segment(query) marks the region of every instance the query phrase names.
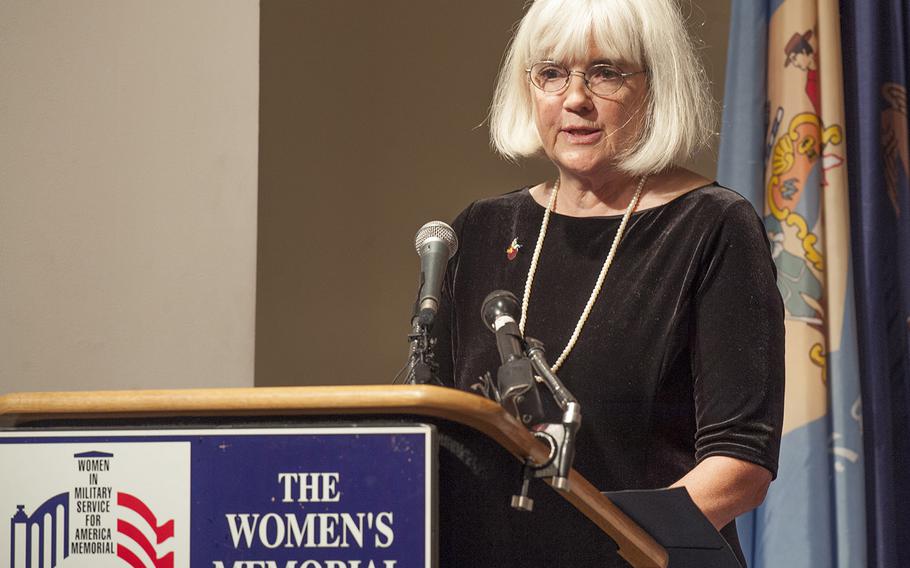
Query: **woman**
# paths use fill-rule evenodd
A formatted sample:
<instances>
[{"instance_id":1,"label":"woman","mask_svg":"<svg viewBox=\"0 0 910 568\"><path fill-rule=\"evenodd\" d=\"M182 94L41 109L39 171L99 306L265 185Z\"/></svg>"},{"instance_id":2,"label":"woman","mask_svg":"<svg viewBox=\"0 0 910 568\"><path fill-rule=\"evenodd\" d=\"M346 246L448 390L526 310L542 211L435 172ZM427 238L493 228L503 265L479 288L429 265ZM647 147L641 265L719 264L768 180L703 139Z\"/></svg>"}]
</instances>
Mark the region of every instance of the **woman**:
<instances>
[{"instance_id":1,"label":"woman","mask_svg":"<svg viewBox=\"0 0 910 568\"><path fill-rule=\"evenodd\" d=\"M443 373L459 388L470 390L480 376L500 365L494 340L479 318L481 300L494 289L512 290L523 302L521 326L526 335L543 341L558 375L580 402L584 413L574 466L600 490L683 486L741 557L732 519L760 504L776 471L783 410L783 311L765 232L750 204L739 195L677 165L709 137L713 111L705 77L673 0L536 0L521 22L502 67L491 113L491 136L494 147L509 159L542 153L556 168L555 180L473 203L454 222L461 248L448 269L438 351Z\"/></svg>"}]
</instances>

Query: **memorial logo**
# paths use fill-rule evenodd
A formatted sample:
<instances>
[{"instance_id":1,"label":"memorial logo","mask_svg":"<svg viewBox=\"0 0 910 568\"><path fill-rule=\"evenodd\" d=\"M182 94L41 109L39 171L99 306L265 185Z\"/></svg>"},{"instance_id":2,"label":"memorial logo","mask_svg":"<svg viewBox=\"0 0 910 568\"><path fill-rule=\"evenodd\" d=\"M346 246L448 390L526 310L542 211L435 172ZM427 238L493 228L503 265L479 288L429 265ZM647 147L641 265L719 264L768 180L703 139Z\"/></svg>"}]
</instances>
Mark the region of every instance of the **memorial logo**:
<instances>
[{"instance_id":1,"label":"memorial logo","mask_svg":"<svg viewBox=\"0 0 910 568\"><path fill-rule=\"evenodd\" d=\"M23 466L34 471L34 480L25 495L11 497L17 501L10 507L9 497L5 498L5 513L10 514L10 538L7 555L10 568L69 568L88 567L172 568L189 565L187 544L178 542L187 538L188 512L175 509L173 498L162 499L161 479L156 479L156 454L145 444L144 460L149 466L145 475L137 475L136 454L126 459L118 457L121 451L132 454L132 444L106 445L105 451L93 450L66 452L74 444L48 444L41 449L54 455L46 465L37 460ZM176 490L184 489L184 502L188 492L189 481L177 484ZM17 450L16 445L2 448L5 453ZM37 490L43 486L47 489L42 499ZM69 455L66 462L60 458L64 452ZM183 477L189 477L188 469Z\"/></svg>"}]
</instances>

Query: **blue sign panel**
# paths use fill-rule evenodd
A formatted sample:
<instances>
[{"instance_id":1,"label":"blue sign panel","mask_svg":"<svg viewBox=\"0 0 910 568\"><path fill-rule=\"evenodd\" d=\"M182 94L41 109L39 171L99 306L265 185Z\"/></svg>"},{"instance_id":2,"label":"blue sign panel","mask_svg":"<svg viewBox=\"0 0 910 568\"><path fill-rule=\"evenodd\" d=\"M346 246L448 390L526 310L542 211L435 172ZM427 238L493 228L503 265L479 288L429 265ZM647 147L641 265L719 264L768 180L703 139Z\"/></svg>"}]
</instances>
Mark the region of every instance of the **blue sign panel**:
<instances>
[{"instance_id":1,"label":"blue sign panel","mask_svg":"<svg viewBox=\"0 0 910 568\"><path fill-rule=\"evenodd\" d=\"M402 568L435 566L433 497L435 474L434 430L430 425L384 427L51 432L0 432L0 515L10 515L10 531L0 528L0 565L8 558L10 568L56 567L241 568Z\"/></svg>"}]
</instances>

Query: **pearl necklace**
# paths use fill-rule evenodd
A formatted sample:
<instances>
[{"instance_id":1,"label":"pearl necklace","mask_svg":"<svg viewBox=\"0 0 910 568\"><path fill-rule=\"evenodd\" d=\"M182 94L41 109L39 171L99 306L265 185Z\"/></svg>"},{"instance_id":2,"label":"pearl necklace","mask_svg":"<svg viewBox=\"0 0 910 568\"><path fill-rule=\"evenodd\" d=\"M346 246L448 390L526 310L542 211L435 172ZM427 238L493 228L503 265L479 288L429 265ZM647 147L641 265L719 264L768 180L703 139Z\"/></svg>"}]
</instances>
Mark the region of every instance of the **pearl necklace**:
<instances>
[{"instance_id":1,"label":"pearl necklace","mask_svg":"<svg viewBox=\"0 0 910 568\"><path fill-rule=\"evenodd\" d=\"M551 371L555 373L562 365L575 345L582 329L602 288L607 273L613 261L617 249L632 213L638 204L647 176L646 174L641 179L633 196L625 211L607 256L588 301L576 325L573 333L563 352L552 366ZM537 267L548 225L550 214L554 208L560 182L557 178L545 211L540 231L532 258L525 286L521 317L519 324L520 332L524 335L532 284Z\"/></svg>"}]
</instances>

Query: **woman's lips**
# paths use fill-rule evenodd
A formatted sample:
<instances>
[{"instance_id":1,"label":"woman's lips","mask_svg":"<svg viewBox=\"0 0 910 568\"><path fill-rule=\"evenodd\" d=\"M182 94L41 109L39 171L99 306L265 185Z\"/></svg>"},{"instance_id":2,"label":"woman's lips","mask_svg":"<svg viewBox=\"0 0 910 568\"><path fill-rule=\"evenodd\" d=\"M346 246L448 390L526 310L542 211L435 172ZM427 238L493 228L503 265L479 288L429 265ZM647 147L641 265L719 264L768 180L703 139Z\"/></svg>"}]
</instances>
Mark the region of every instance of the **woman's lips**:
<instances>
[{"instance_id":1,"label":"woman's lips","mask_svg":"<svg viewBox=\"0 0 910 568\"><path fill-rule=\"evenodd\" d=\"M568 128L566 129L562 129L561 132L569 143L574 144L592 144L596 143L601 139L602 131L598 129L584 128Z\"/></svg>"}]
</instances>

